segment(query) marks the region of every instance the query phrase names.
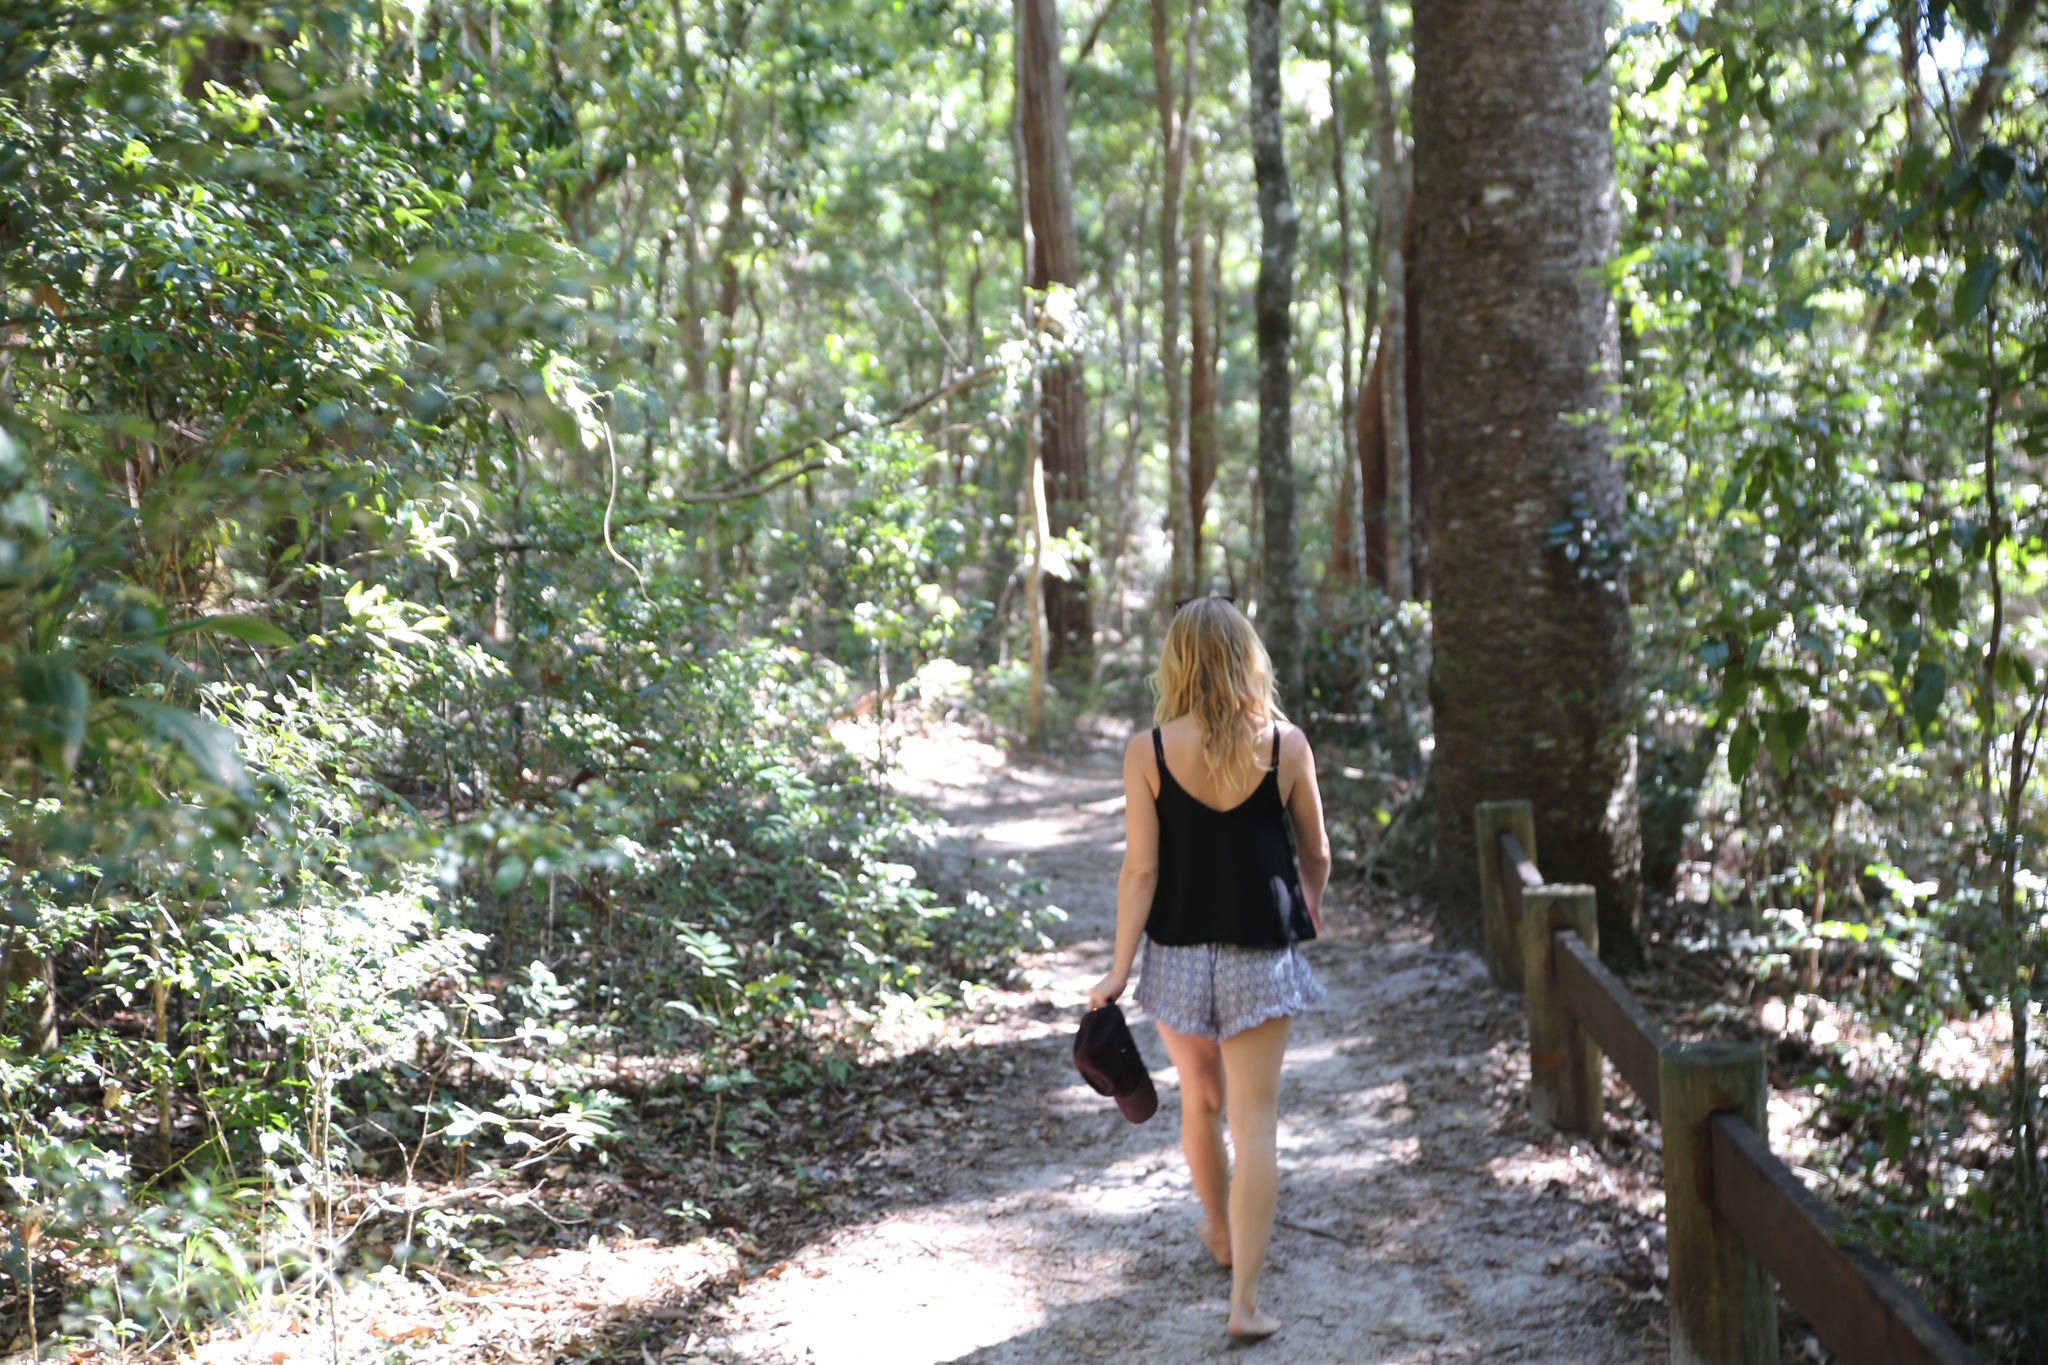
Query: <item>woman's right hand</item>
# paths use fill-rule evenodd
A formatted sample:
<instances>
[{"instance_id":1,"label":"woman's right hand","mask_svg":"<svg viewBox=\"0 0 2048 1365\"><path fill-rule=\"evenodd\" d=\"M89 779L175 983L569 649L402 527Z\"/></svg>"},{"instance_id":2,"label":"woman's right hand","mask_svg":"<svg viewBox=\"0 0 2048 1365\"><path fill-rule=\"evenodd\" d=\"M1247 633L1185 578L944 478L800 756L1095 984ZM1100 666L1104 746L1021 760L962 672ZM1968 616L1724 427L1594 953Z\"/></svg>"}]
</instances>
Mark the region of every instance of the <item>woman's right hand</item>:
<instances>
[{"instance_id":1,"label":"woman's right hand","mask_svg":"<svg viewBox=\"0 0 2048 1365\"><path fill-rule=\"evenodd\" d=\"M1091 987L1088 993L1088 1004L1090 1010L1100 1009L1120 998L1127 985L1128 974L1112 971Z\"/></svg>"}]
</instances>

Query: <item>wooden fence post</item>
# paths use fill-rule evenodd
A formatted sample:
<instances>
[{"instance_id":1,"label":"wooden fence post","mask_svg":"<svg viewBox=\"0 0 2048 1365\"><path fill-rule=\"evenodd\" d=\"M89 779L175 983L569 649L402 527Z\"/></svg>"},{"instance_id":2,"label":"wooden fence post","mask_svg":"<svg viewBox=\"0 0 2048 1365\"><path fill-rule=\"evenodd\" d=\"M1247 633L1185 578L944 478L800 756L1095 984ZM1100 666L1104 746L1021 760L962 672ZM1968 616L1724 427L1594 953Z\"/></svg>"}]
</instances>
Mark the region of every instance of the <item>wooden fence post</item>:
<instances>
[{"instance_id":1,"label":"wooden fence post","mask_svg":"<svg viewBox=\"0 0 2048 1365\"><path fill-rule=\"evenodd\" d=\"M1710 1122L1715 1113L1732 1112L1762 1135L1766 1135L1767 1073L1762 1049L1750 1044L1714 1040L1666 1045L1659 1057L1669 1270L1670 1341L1672 1365L1778 1365L1777 1293L1766 1269L1744 1245L1737 1231L1714 1211Z\"/></svg>"},{"instance_id":2,"label":"wooden fence post","mask_svg":"<svg viewBox=\"0 0 2048 1365\"><path fill-rule=\"evenodd\" d=\"M1599 1144L1604 1132L1601 1052L1586 1031L1570 1016L1556 988L1553 935L1559 930L1573 931L1598 952L1596 902L1593 887L1578 885L1547 885L1524 892L1522 925L1523 984L1529 1029L1531 1111L1537 1122L1556 1129L1584 1134Z\"/></svg>"},{"instance_id":3,"label":"wooden fence post","mask_svg":"<svg viewBox=\"0 0 2048 1365\"><path fill-rule=\"evenodd\" d=\"M1519 924L1510 913L1510 901L1503 887L1504 878L1515 875L1501 864L1497 836L1503 828L1513 833L1531 862L1537 859L1532 802L1525 800L1480 802L1474 811L1481 885L1485 961L1493 981L1506 990L1522 990L1522 954Z\"/></svg>"}]
</instances>

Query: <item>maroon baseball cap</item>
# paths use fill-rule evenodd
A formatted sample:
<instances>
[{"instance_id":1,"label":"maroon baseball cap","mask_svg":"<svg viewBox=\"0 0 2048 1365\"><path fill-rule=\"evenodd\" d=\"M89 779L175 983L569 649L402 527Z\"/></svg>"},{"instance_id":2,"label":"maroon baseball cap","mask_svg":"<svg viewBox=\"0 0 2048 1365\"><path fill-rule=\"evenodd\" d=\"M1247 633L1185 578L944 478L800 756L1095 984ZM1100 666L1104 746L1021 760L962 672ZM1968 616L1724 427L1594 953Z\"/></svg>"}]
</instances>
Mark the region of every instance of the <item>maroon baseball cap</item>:
<instances>
[{"instance_id":1,"label":"maroon baseball cap","mask_svg":"<svg viewBox=\"0 0 2048 1365\"><path fill-rule=\"evenodd\" d=\"M1097 1093L1112 1096L1126 1119L1134 1123L1146 1122L1159 1107L1156 1089L1119 1006L1113 1003L1085 1013L1076 1035L1073 1050L1074 1061L1083 1078Z\"/></svg>"}]
</instances>

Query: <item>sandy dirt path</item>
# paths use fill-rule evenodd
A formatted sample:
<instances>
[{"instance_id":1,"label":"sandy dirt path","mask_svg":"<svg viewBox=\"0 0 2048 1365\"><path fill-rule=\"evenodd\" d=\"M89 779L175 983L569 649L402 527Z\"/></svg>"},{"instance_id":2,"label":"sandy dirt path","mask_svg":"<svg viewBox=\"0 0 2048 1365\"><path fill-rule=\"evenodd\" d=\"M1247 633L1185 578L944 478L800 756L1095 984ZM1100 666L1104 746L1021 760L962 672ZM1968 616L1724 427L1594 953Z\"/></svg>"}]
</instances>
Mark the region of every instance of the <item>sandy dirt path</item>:
<instances>
[{"instance_id":1,"label":"sandy dirt path","mask_svg":"<svg viewBox=\"0 0 2048 1365\"><path fill-rule=\"evenodd\" d=\"M912 1149L882 1155L866 1176L882 1196L874 1208L736 1287L675 1353L692 1362L809 1365L1019 1365L1106 1359L1167 1365L1222 1356L1228 1282L1196 1242L1197 1208L1179 1151L1173 1075L1149 1019L1125 998L1163 1100L1156 1119L1134 1127L1078 1080L1068 1053L1086 989L1107 965L1122 822L1116 753L1098 749L1056 768L1004 767L991 749L908 741L902 754L905 784L950 820L949 856L988 868L1015 859L1069 915L1053 949L1025 963L1026 984L936 1041L976 1059L976 1074L996 1077L955 1121ZM1296 1025L1282 1086L1280 1212L1262 1298L1288 1325L1256 1354L1273 1362L1548 1361L1584 1365L1661 1360L1665 1354L1655 1288L1629 1289L1646 1260L1613 1217L1613 1175L1596 1157L1535 1133L1525 1121L1518 1000L1493 991L1472 954L1435 952L1421 924L1354 887L1333 891L1327 935L1308 950L1329 997Z\"/></svg>"}]
</instances>

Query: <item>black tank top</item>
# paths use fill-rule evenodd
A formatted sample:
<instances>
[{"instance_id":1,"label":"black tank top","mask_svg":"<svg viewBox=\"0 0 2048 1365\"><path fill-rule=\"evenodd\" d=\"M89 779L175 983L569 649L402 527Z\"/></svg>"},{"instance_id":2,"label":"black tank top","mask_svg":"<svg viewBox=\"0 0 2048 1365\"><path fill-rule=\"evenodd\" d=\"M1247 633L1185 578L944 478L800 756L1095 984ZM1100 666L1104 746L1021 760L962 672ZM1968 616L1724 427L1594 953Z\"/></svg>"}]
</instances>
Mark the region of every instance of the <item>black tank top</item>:
<instances>
[{"instance_id":1,"label":"black tank top","mask_svg":"<svg viewBox=\"0 0 2048 1365\"><path fill-rule=\"evenodd\" d=\"M1206 944L1280 948L1315 937L1307 912L1278 777L1280 733L1275 727L1272 766L1255 790L1234 808L1219 812L1193 797L1177 783L1166 763L1160 729L1151 731L1161 780L1157 806L1160 830L1159 877L1145 933L1154 941L1167 946Z\"/></svg>"}]
</instances>

